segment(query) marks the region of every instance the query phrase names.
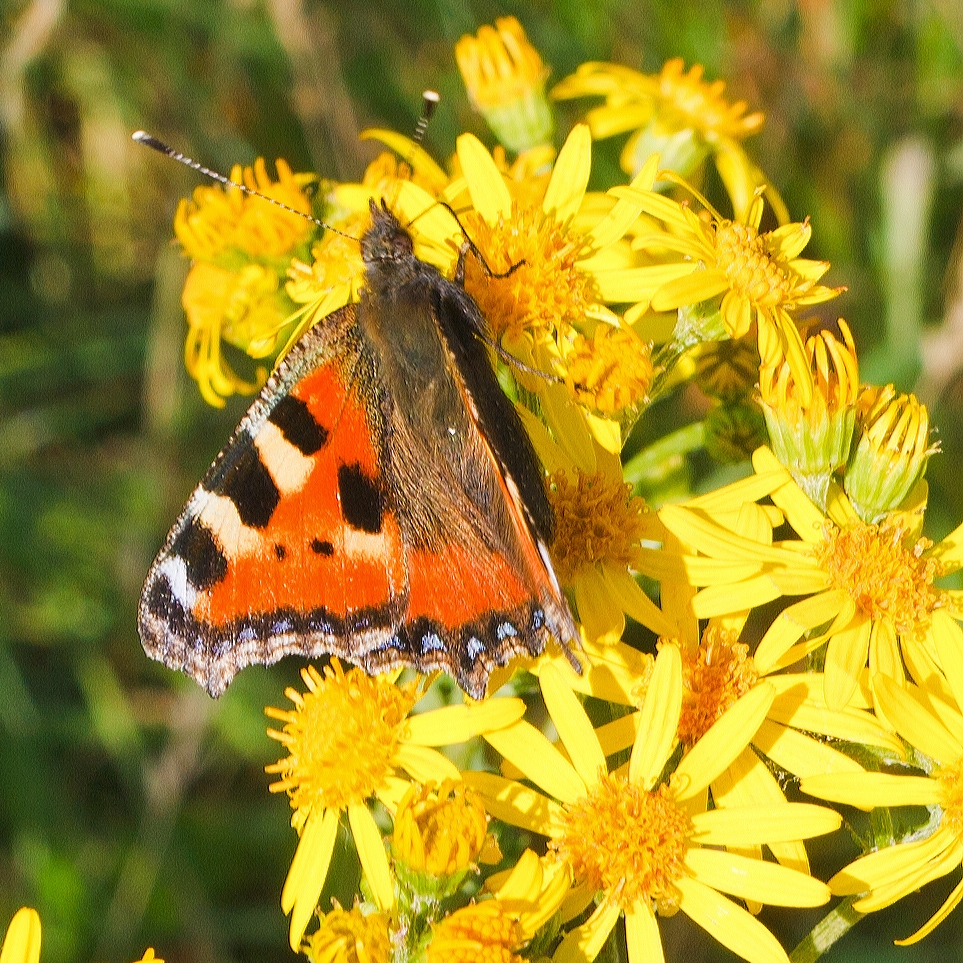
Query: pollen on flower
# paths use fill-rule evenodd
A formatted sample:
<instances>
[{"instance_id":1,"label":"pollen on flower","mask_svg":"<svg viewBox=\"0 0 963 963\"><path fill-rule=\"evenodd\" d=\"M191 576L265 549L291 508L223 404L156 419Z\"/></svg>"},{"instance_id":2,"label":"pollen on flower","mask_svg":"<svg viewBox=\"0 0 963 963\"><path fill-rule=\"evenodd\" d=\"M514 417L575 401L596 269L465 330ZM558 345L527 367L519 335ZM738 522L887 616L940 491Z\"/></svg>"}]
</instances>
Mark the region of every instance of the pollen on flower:
<instances>
[{"instance_id":1,"label":"pollen on flower","mask_svg":"<svg viewBox=\"0 0 963 963\"><path fill-rule=\"evenodd\" d=\"M486 841L487 819L485 808L478 794L459 781L447 780L439 786L412 784L399 805L395 818L392 847L396 857L410 869L436 877L453 875L469 867L477 857Z\"/></svg>"},{"instance_id":2,"label":"pollen on flower","mask_svg":"<svg viewBox=\"0 0 963 963\"><path fill-rule=\"evenodd\" d=\"M566 808L560 833L548 843L550 851L571 866L575 880L588 886L592 890L601 891L625 909L644 899L664 906L677 904L678 895L674 882L684 874L684 860L688 847L689 820L687 815L672 799L665 786L651 793L617 775L606 774L586 796Z\"/></svg>"},{"instance_id":3,"label":"pollen on flower","mask_svg":"<svg viewBox=\"0 0 963 963\"><path fill-rule=\"evenodd\" d=\"M645 402L652 379L653 371L650 345L638 338L633 332L600 323L590 340L578 332L573 340L572 352L567 358L566 382L577 401L605 415L615 415Z\"/></svg>"},{"instance_id":4,"label":"pollen on flower","mask_svg":"<svg viewBox=\"0 0 963 963\"><path fill-rule=\"evenodd\" d=\"M579 269L577 262L584 253L584 239L569 231L539 208L514 206L509 218L500 217L493 226L479 216L466 218L466 228L473 241L486 258L487 266L472 257L466 260L465 287L478 304L496 340L506 335L513 340L525 331L544 336L566 328L583 317L589 305L598 300L595 283L590 274Z\"/></svg>"},{"instance_id":5,"label":"pollen on flower","mask_svg":"<svg viewBox=\"0 0 963 963\"><path fill-rule=\"evenodd\" d=\"M302 951L311 963L385 963L389 960L391 947L387 919L380 913L364 915L357 907L347 910L337 907L330 912L321 916L319 929L306 938L302 946Z\"/></svg>"},{"instance_id":6,"label":"pollen on flower","mask_svg":"<svg viewBox=\"0 0 963 963\"><path fill-rule=\"evenodd\" d=\"M732 290L738 292L757 307L773 307L791 302L798 293L798 279L787 272L784 266L771 256L765 237L760 235L753 226L732 221L722 220L715 223L717 266L725 275Z\"/></svg>"},{"instance_id":7,"label":"pollen on flower","mask_svg":"<svg viewBox=\"0 0 963 963\"><path fill-rule=\"evenodd\" d=\"M828 575L832 587L845 590L858 607L873 620L888 621L900 633L908 633L927 627L932 611L939 605L940 593L933 583L940 573L939 562L923 555L931 543L926 539L919 539L913 546L904 544L905 532L901 525L884 522L880 524L855 523L841 530L828 525L823 541L813 548L817 561Z\"/></svg>"},{"instance_id":8,"label":"pollen on flower","mask_svg":"<svg viewBox=\"0 0 963 963\"><path fill-rule=\"evenodd\" d=\"M683 704L678 730L680 741L687 746L694 745L722 715L727 709L750 690L758 678L758 672L745 644L739 643L735 632L711 624L705 630L700 645L696 648L681 647L683 679Z\"/></svg>"},{"instance_id":9,"label":"pollen on flower","mask_svg":"<svg viewBox=\"0 0 963 963\"><path fill-rule=\"evenodd\" d=\"M280 778L269 787L274 792L287 792L293 808L297 810L296 822L302 822L315 806L343 810L348 804L364 802L392 771L392 757L400 738L402 725L416 698L415 686L399 687L382 675L370 677L357 667L345 672L336 658L322 675L311 665L301 673L308 690L304 694L290 688L285 693L297 708L286 711L270 707L265 710L269 717L285 723L282 731L269 729L267 734L284 745L290 755L265 769Z\"/></svg>"},{"instance_id":10,"label":"pollen on flower","mask_svg":"<svg viewBox=\"0 0 963 963\"><path fill-rule=\"evenodd\" d=\"M513 952L522 942L522 930L518 918L507 912L499 900L492 899L463 907L436 924L427 951L427 963L521 963L521 958Z\"/></svg>"},{"instance_id":11,"label":"pollen on flower","mask_svg":"<svg viewBox=\"0 0 963 963\"><path fill-rule=\"evenodd\" d=\"M954 832L959 837L963 838L963 759L955 763L942 768L938 777L941 793L941 807L943 811L942 823Z\"/></svg>"},{"instance_id":12,"label":"pollen on flower","mask_svg":"<svg viewBox=\"0 0 963 963\"><path fill-rule=\"evenodd\" d=\"M558 576L563 583L570 583L582 568L608 561L620 566L633 566L639 559L639 541L643 533L644 517L648 511L643 499L632 495L631 486L619 480L608 479L602 472L589 474L576 469L574 484L566 470L555 471L549 478L549 496L555 515L555 535L552 547L552 556Z\"/></svg>"}]
</instances>

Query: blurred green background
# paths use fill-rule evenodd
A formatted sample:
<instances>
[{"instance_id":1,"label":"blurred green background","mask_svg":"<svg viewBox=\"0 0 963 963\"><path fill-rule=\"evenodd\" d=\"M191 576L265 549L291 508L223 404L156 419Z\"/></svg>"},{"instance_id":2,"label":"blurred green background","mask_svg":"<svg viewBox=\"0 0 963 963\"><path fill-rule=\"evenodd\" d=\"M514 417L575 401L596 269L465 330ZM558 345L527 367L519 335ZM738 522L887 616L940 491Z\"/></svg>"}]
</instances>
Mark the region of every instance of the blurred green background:
<instances>
[{"instance_id":1,"label":"blurred green background","mask_svg":"<svg viewBox=\"0 0 963 963\"><path fill-rule=\"evenodd\" d=\"M130 142L130 131L142 127L222 172L261 155L336 178L357 179L372 151L356 135L370 124L411 132L426 85L444 95L427 146L444 158L464 128L488 137L464 98L451 51L456 38L503 14L516 13L558 80L586 59L611 59L654 73L669 56L680 55L768 116L766 126L747 148L782 191L796 220L811 215L815 237L806 254L834 262L826 281L850 288L823 313L845 315L856 333L865 379L919 392L938 424L944 453L931 462L930 536L939 537L963 519L963 267L960 226L963 193L963 6L959 1L791 0L570 0L525 4L416 0L323 3L295 0L1 0L0 19L0 926L24 903L41 910L46 963L96 960L126 963L151 944L171 962L291 959L277 897L295 844L286 799L269 796L263 766L278 756L265 734L264 704L286 705L282 688L298 678L294 664L246 671L219 702L145 659L135 632L135 602L148 565L181 505L246 406L237 398L221 412L206 407L183 371L180 291L187 265L169 242L175 201L198 184L197 175ZM832 959L935 960L963 944L963 912L921 945L904 951L891 945L925 920L957 881L953 875L913 900L865 922L833 950ZM695 928L675 919L665 929L669 960L701 958ZM790 949L819 916L765 915ZM816 847L816 868L831 873L847 855L824 843Z\"/></svg>"}]
</instances>

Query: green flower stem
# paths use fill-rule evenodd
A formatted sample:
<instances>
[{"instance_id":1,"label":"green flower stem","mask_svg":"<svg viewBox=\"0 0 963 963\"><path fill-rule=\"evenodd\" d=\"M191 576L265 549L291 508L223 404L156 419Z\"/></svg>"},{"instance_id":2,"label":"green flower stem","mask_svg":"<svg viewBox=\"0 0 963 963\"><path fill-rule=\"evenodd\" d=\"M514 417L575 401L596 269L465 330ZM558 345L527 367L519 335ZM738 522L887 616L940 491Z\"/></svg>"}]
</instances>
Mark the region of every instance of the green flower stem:
<instances>
[{"instance_id":1,"label":"green flower stem","mask_svg":"<svg viewBox=\"0 0 963 963\"><path fill-rule=\"evenodd\" d=\"M789 956L792 963L812 963L825 953L865 915L855 910L852 904L860 897L851 895L845 899L820 921L798 945Z\"/></svg>"}]
</instances>

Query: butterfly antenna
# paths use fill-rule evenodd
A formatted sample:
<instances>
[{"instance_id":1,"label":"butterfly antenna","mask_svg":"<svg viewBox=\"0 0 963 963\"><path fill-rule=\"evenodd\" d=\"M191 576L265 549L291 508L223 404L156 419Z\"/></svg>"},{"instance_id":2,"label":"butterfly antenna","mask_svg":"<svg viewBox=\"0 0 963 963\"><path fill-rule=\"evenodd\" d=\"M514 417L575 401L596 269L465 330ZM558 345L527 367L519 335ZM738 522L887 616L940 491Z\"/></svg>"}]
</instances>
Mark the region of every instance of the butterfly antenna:
<instances>
[{"instance_id":1,"label":"butterfly antenna","mask_svg":"<svg viewBox=\"0 0 963 963\"><path fill-rule=\"evenodd\" d=\"M351 237L319 219L225 176L218 172L204 166L171 147L157 138L142 130L139 130L132 134L132 140L145 145L223 185L237 189L249 196L261 199L302 218L326 230L330 230L347 237Z\"/></svg>"},{"instance_id":2,"label":"butterfly antenna","mask_svg":"<svg viewBox=\"0 0 963 963\"><path fill-rule=\"evenodd\" d=\"M436 91L430 90L423 91L422 113L417 123L412 139L415 144L421 144L429 122L434 114L440 101L440 96Z\"/></svg>"}]
</instances>

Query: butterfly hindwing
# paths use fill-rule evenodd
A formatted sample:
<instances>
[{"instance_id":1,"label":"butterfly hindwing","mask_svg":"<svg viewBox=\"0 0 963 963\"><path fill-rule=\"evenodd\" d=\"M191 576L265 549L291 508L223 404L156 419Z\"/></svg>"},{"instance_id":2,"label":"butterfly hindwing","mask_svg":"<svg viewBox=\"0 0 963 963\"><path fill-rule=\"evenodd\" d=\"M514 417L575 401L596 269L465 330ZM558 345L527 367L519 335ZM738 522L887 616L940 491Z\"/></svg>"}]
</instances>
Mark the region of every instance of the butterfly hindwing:
<instances>
[{"instance_id":1,"label":"butterfly hindwing","mask_svg":"<svg viewBox=\"0 0 963 963\"><path fill-rule=\"evenodd\" d=\"M216 696L242 667L252 663L269 664L288 654L336 654L373 671L400 665L447 670L475 697L483 696L490 671L519 653L538 654L550 633L566 644L574 635L574 627L547 557L551 513L531 446L474 333L485 323L465 291L413 256L410 238L389 212L373 208L374 225L363 239L367 280L359 305L343 308L304 335L277 369L192 497L148 575L140 608L140 632L149 655L190 674Z\"/></svg>"}]
</instances>

